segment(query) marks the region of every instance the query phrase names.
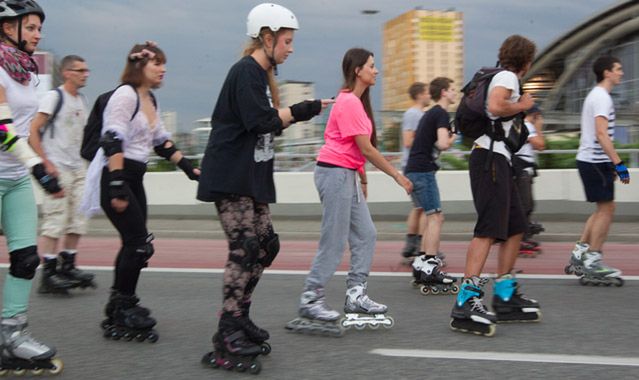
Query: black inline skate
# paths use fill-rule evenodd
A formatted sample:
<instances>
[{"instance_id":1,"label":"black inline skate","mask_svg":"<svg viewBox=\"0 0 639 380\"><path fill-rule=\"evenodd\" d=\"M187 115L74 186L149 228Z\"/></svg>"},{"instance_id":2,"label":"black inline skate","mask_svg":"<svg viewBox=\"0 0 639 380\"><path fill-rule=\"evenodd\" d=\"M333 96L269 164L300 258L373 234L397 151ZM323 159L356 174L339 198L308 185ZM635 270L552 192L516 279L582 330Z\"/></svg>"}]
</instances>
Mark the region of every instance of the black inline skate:
<instances>
[{"instance_id":1,"label":"black inline skate","mask_svg":"<svg viewBox=\"0 0 639 380\"><path fill-rule=\"evenodd\" d=\"M26 314L19 314L11 318L3 318L0 327L0 339L2 339L0 358L0 376L11 375L18 377L26 374L27 372L32 375L38 376L46 373L50 375L56 375L61 373L63 369L63 363L60 359L54 358L56 352L55 348L46 345L34 339L26 328L27 326L27 319Z\"/></svg>"},{"instance_id":2,"label":"black inline skate","mask_svg":"<svg viewBox=\"0 0 639 380\"><path fill-rule=\"evenodd\" d=\"M68 290L73 288L79 286L80 282L79 281L70 279L62 275L57 269L58 263L58 259L54 257L52 258L44 258L41 276L41 282L37 292L43 294L51 293L68 295Z\"/></svg>"},{"instance_id":3,"label":"black inline skate","mask_svg":"<svg viewBox=\"0 0 639 380\"><path fill-rule=\"evenodd\" d=\"M457 294L459 291L459 287L455 283L457 279L440 270L442 262L434 256L427 258L426 254L415 259L412 264L414 278L410 283L415 287L419 287L422 295Z\"/></svg>"},{"instance_id":4,"label":"black inline skate","mask_svg":"<svg viewBox=\"0 0 639 380\"><path fill-rule=\"evenodd\" d=\"M78 283L74 286L82 289L91 288L97 288L97 285L94 281L94 274L78 269L75 264L75 260L76 254L65 251L61 251L58 256L58 260L60 264L60 268L58 272L61 276L66 277L70 281Z\"/></svg>"},{"instance_id":5,"label":"black inline skate","mask_svg":"<svg viewBox=\"0 0 639 380\"><path fill-rule=\"evenodd\" d=\"M353 327L358 330L362 330L366 328L377 329L381 326L387 329L392 328L395 323L393 318L386 315L388 308L386 305L378 303L369 298L367 294L367 284L363 283L352 287L347 290L344 308L345 315L340 322L341 326L346 329Z\"/></svg>"},{"instance_id":6,"label":"black inline skate","mask_svg":"<svg viewBox=\"0 0 639 380\"><path fill-rule=\"evenodd\" d=\"M234 317L232 313L224 312L220 319L218 332L214 335L212 339L214 350L204 355L201 361L203 365L213 368L223 368L229 370L234 369L239 372L247 371L252 374L258 374L261 370L261 364L257 358L262 352L262 348L247 338L241 318Z\"/></svg>"},{"instance_id":7,"label":"black inline skate","mask_svg":"<svg viewBox=\"0 0 639 380\"><path fill-rule=\"evenodd\" d=\"M477 277L464 279L464 280L451 313L451 318L450 326L452 330L486 336L494 336L496 329L495 325L496 321L496 317L494 313L488 311L482 302L484 293L482 289L488 280Z\"/></svg>"},{"instance_id":8,"label":"black inline skate","mask_svg":"<svg viewBox=\"0 0 639 380\"><path fill-rule=\"evenodd\" d=\"M338 323L340 313L328 307L323 289L311 289L303 292L300 298L300 304L298 312L299 316L286 324L285 329L293 332L324 335L327 336L340 337L345 333Z\"/></svg>"},{"instance_id":9,"label":"black inline skate","mask_svg":"<svg viewBox=\"0 0 639 380\"><path fill-rule=\"evenodd\" d=\"M159 333L152 328L156 325L156 320L150 316L150 310L144 307L138 306L139 300L135 295L124 295L114 291L111 295L110 299L105 309L105 313L108 317L100 324L104 331L104 337L109 339L118 340L122 339L128 341L135 339L139 342L147 340L151 343L155 343L159 338Z\"/></svg>"},{"instance_id":10,"label":"black inline skate","mask_svg":"<svg viewBox=\"0 0 639 380\"><path fill-rule=\"evenodd\" d=\"M493 300L492 306L496 314L498 323L511 322L536 322L540 321L542 316L539 303L535 300L529 298L519 292L519 285L515 278L511 275L507 274L495 280Z\"/></svg>"},{"instance_id":11,"label":"black inline skate","mask_svg":"<svg viewBox=\"0 0 639 380\"><path fill-rule=\"evenodd\" d=\"M241 318L243 319L241 322L242 327L248 339L257 344L261 347L262 351L262 355L267 355L271 352L271 348L270 344L266 341L271 337L268 331L257 326L249 317L251 301L247 301L240 304L242 314Z\"/></svg>"}]
</instances>

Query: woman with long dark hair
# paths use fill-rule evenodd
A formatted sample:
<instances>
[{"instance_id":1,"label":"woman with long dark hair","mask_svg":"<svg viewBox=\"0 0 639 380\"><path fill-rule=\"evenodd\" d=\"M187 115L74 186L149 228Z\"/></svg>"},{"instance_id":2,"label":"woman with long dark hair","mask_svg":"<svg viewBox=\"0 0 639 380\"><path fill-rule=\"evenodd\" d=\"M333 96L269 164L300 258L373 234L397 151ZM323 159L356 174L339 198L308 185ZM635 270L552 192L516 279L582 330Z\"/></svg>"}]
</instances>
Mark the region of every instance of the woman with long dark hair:
<instances>
[{"instance_id":1,"label":"woman with long dark hair","mask_svg":"<svg viewBox=\"0 0 639 380\"><path fill-rule=\"evenodd\" d=\"M320 150L314 175L316 187L322 203L323 213L319 247L304 287L299 306L299 318L287 323L287 328L296 331L319 330L330 334L341 335L342 329L335 324L341 313L328 308L325 299L324 288L335 272L342 259L347 242L351 252L351 264L347 279L346 301L344 307L346 317L342 322L342 327L393 327L393 319L383 315L387 310L387 306L371 300L367 294L367 280L375 250L376 232L366 201L368 183L365 166L367 160L379 169L390 176L409 194L412 190L412 183L386 160L376 148L376 129L370 99L370 87L375 84L378 71L375 66L373 52L360 48L352 48L345 53L342 64L344 83L329 116L325 132L325 143Z\"/></svg>"}]
</instances>

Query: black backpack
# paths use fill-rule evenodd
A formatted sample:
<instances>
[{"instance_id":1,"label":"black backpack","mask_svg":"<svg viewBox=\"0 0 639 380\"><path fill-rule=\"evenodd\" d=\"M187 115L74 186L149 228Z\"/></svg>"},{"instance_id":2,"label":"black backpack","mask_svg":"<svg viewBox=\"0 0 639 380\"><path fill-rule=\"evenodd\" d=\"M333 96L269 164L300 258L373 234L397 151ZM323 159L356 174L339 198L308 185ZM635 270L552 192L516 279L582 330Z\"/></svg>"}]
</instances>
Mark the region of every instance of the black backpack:
<instances>
[{"instance_id":1,"label":"black backpack","mask_svg":"<svg viewBox=\"0 0 639 380\"><path fill-rule=\"evenodd\" d=\"M455 115L455 128L457 133L461 133L465 137L475 139L485 134L490 134L492 131L492 125L491 120L486 114L485 109L486 99L489 85L494 76L498 73L504 70L504 68L498 67L484 67L475 73L471 81L464 86L462 90L463 95Z\"/></svg>"},{"instance_id":2,"label":"black backpack","mask_svg":"<svg viewBox=\"0 0 639 380\"><path fill-rule=\"evenodd\" d=\"M99 95L95 102L88 118L86 126L84 128L83 139L80 153L81 157L88 161L92 161L96 154L99 147L99 142L101 135L103 123L103 113L110 98L117 89L128 84L124 83L114 89ZM139 96L134 88L136 95L136 107L130 119L131 122L138 113L140 106ZM154 96L151 92L151 97L155 107L157 107L156 101Z\"/></svg>"}]
</instances>

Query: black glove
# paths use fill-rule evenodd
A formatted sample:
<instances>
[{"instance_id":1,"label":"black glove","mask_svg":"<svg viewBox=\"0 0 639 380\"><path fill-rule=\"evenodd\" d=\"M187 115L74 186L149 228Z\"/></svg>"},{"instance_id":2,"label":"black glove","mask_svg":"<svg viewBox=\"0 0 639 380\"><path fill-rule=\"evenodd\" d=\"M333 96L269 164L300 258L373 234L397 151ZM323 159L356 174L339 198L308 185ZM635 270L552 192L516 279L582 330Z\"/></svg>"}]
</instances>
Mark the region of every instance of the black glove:
<instances>
[{"instance_id":1,"label":"black glove","mask_svg":"<svg viewBox=\"0 0 639 380\"><path fill-rule=\"evenodd\" d=\"M191 162L186 157L182 157L180 161L176 164L187 176L190 180L199 181L199 175L194 172L194 168Z\"/></svg>"},{"instance_id":2,"label":"black glove","mask_svg":"<svg viewBox=\"0 0 639 380\"><path fill-rule=\"evenodd\" d=\"M108 194L110 199L128 200L130 191L127 183L124 177L123 170L120 169L109 172L109 183Z\"/></svg>"},{"instance_id":3,"label":"black glove","mask_svg":"<svg viewBox=\"0 0 639 380\"><path fill-rule=\"evenodd\" d=\"M321 100L317 99L318 100L306 100L302 102L293 105L289 107L295 122L305 121L309 120L321 112L322 108Z\"/></svg>"},{"instance_id":4,"label":"black glove","mask_svg":"<svg viewBox=\"0 0 639 380\"><path fill-rule=\"evenodd\" d=\"M58 182L56 177L47 174L43 164L39 163L32 167L32 174L36 179L41 186L47 193L52 194L58 193L62 190Z\"/></svg>"}]
</instances>

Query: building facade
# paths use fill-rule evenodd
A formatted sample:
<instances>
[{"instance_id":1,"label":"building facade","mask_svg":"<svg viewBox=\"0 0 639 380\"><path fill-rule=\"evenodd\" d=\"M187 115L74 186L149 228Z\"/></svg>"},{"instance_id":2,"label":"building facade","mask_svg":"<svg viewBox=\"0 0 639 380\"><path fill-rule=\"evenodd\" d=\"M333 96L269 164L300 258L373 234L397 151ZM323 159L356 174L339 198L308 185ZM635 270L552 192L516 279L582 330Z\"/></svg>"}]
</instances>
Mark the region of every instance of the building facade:
<instances>
[{"instance_id":1,"label":"building facade","mask_svg":"<svg viewBox=\"0 0 639 380\"><path fill-rule=\"evenodd\" d=\"M463 13L452 10L431 10L416 8L405 13L385 23L383 29L383 83L383 111L404 111L413 104L407 93L409 86L416 81L427 83L437 77L444 76L453 79L459 89L463 86L464 50L463 21Z\"/></svg>"}]
</instances>

